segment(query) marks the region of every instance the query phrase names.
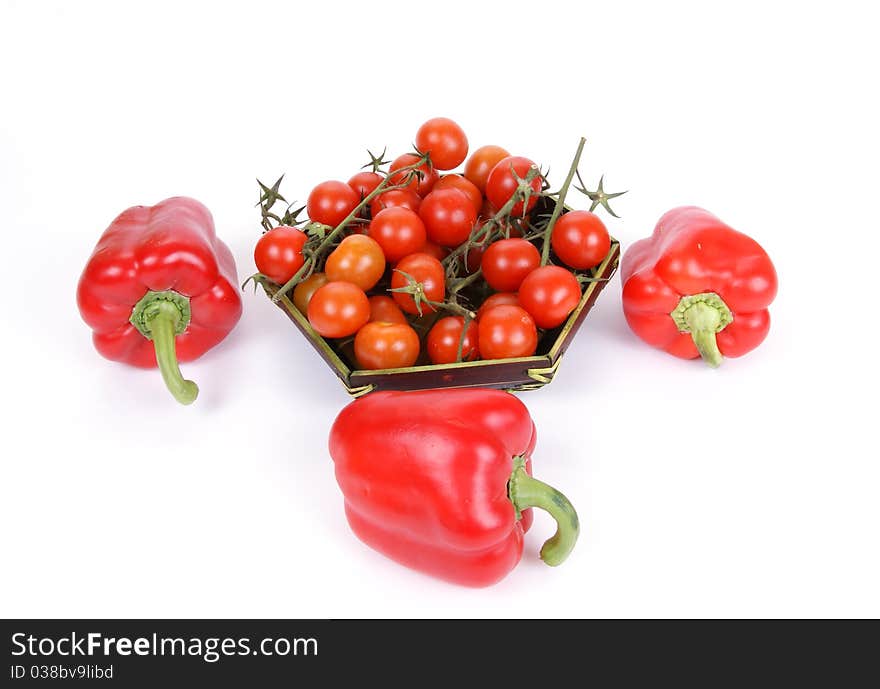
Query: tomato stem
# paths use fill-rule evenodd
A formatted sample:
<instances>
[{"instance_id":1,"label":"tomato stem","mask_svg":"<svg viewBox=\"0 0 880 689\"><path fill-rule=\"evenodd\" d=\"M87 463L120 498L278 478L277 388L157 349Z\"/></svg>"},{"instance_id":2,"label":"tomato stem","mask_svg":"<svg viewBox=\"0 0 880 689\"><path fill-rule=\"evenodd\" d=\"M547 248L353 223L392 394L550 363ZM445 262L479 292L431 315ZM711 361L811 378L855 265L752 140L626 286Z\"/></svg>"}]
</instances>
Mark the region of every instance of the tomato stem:
<instances>
[{"instance_id":1,"label":"tomato stem","mask_svg":"<svg viewBox=\"0 0 880 689\"><path fill-rule=\"evenodd\" d=\"M515 508L517 520L521 517L522 510L533 506L547 511L557 524L557 532L543 544L540 554L543 561L550 566L556 566L562 563L570 553L578 538L580 526L578 516L572 504L560 491L530 476L525 469L525 458L517 455L514 459L514 468L508 482L508 495Z\"/></svg>"},{"instance_id":2,"label":"tomato stem","mask_svg":"<svg viewBox=\"0 0 880 689\"><path fill-rule=\"evenodd\" d=\"M580 159L586 142L585 138L581 136L577 149L567 176L562 186L556 196L556 202L552 213L543 231L544 235L541 258L541 265L544 266L548 264L552 232L554 226L564 208L565 199L578 168Z\"/></svg>"},{"instance_id":3,"label":"tomato stem","mask_svg":"<svg viewBox=\"0 0 880 689\"><path fill-rule=\"evenodd\" d=\"M474 312L454 302L447 301L441 302L427 301L427 303L435 309L442 309L451 313L473 320L477 316Z\"/></svg>"},{"instance_id":4,"label":"tomato stem","mask_svg":"<svg viewBox=\"0 0 880 689\"><path fill-rule=\"evenodd\" d=\"M478 268L475 272L464 278L457 280L453 286L451 286L449 290L450 294L455 295L468 286L477 280L482 277L482 269Z\"/></svg>"},{"instance_id":5,"label":"tomato stem","mask_svg":"<svg viewBox=\"0 0 880 689\"><path fill-rule=\"evenodd\" d=\"M459 339L455 362L462 362L463 347L469 325L473 320L470 314L463 316L463 324L461 333Z\"/></svg>"}]
</instances>

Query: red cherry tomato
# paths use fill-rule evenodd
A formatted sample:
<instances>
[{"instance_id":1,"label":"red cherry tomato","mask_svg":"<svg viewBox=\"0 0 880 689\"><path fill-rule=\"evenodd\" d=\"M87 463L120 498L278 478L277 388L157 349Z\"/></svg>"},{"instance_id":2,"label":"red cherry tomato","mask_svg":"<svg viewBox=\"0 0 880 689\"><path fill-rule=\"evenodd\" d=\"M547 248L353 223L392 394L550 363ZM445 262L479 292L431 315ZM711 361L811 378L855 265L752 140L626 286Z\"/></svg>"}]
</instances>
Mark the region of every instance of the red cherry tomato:
<instances>
[{"instance_id":1,"label":"red cherry tomato","mask_svg":"<svg viewBox=\"0 0 880 689\"><path fill-rule=\"evenodd\" d=\"M420 350L420 343L418 335L414 329L407 324L384 322L367 322L357 333L354 343L355 356L360 368L371 370L411 367L417 360Z\"/></svg>"},{"instance_id":2,"label":"red cherry tomato","mask_svg":"<svg viewBox=\"0 0 880 689\"><path fill-rule=\"evenodd\" d=\"M314 187L308 197L306 210L311 220L335 227L354 210L360 200L358 193L347 184L340 181L331 180L321 183Z\"/></svg>"},{"instance_id":3,"label":"red cherry tomato","mask_svg":"<svg viewBox=\"0 0 880 689\"><path fill-rule=\"evenodd\" d=\"M518 290L523 280L529 273L540 265L541 257L536 247L526 240L519 238L510 238L494 242L485 250L481 262L483 275L489 285L496 291L509 292L514 292Z\"/></svg>"},{"instance_id":4,"label":"red cherry tomato","mask_svg":"<svg viewBox=\"0 0 880 689\"><path fill-rule=\"evenodd\" d=\"M393 189L382 193L375 197L370 203L371 215L374 217L383 209L395 207L404 207L418 213L421 202L421 197L413 190L408 188L404 189Z\"/></svg>"},{"instance_id":5,"label":"red cherry tomato","mask_svg":"<svg viewBox=\"0 0 880 689\"><path fill-rule=\"evenodd\" d=\"M448 316L438 320L431 329L426 340L426 345L428 356L433 364L442 364L453 363L457 361L458 350L464 324L464 318L460 316ZM478 328L475 321L470 321L464 335L461 351L461 362L479 359Z\"/></svg>"},{"instance_id":6,"label":"red cherry tomato","mask_svg":"<svg viewBox=\"0 0 880 689\"><path fill-rule=\"evenodd\" d=\"M492 204L489 200L484 198L479 213L479 217L484 219L488 219L494 216L498 211Z\"/></svg>"},{"instance_id":7,"label":"red cherry tomato","mask_svg":"<svg viewBox=\"0 0 880 689\"><path fill-rule=\"evenodd\" d=\"M284 285L302 267L304 260L302 249L307 240L306 234L295 228L284 226L277 226L262 235L255 246L254 258L258 271L276 283Z\"/></svg>"},{"instance_id":8,"label":"red cherry tomato","mask_svg":"<svg viewBox=\"0 0 880 689\"><path fill-rule=\"evenodd\" d=\"M611 243L609 233L598 216L588 211L577 210L565 213L559 217L553 228L551 239L552 248L561 261L572 268L581 269L591 268L601 263L609 251Z\"/></svg>"},{"instance_id":9,"label":"red cherry tomato","mask_svg":"<svg viewBox=\"0 0 880 689\"><path fill-rule=\"evenodd\" d=\"M323 337L334 338L346 337L354 334L369 320L370 306L367 297L363 290L349 282L330 282L315 291L307 307L308 320L314 329Z\"/></svg>"},{"instance_id":10,"label":"red cherry tomato","mask_svg":"<svg viewBox=\"0 0 880 689\"><path fill-rule=\"evenodd\" d=\"M445 274L442 264L435 257L422 253L413 253L400 260L392 274L391 285L393 289L408 286L408 280L405 273L412 277L416 282L421 284L425 300L442 303L445 292ZM420 311L412 295L405 293L393 292L392 297L404 311L411 314L416 314L432 312L436 309L422 301Z\"/></svg>"},{"instance_id":11,"label":"red cherry tomato","mask_svg":"<svg viewBox=\"0 0 880 689\"><path fill-rule=\"evenodd\" d=\"M521 305L533 318L538 327L545 328L554 328L564 323L568 316L577 306L581 297L580 285L576 277L568 270L559 266L548 265L536 269L527 275L520 286L518 297Z\"/></svg>"},{"instance_id":12,"label":"red cherry tomato","mask_svg":"<svg viewBox=\"0 0 880 689\"><path fill-rule=\"evenodd\" d=\"M324 285L329 281L325 273L313 273L312 275L298 283L294 289L293 294L293 302L295 306L302 314L306 315L308 304L315 291Z\"/></svg>"},{"instance_id":13,"label":"red cherry tomato","mask_svg":"<svg viewBox=\"0 0 880 689\"><path fill-rule=\"evenodd\" d=\"M452 120L444 117L437 117L429 120L422 125L417 132L415 139L415 145L417 150L423 153L429 153L433 167L438 170L449 170L455 168L465 160L468 152L468 140L462 128Z\"/></svg>"},{"instance_id":14,"label":"red cherry tomato","mask_svg":"<svg viewBox=\"0 0 880 689\"><path fill-rule=\"evenodd\" d=\"M420 250L421 253L425 253L434 257L441 261L446 258L450 250L428 240Z\"/></svg>"},{"instance_id":15,"label":"red cherry tomato","mask_svg":"<svg viewBox=\"0 0 880 689\"><path fill-rule=\"evenodd\" d=\"M530 159L518 156L510 156L498 162L492 169L487 179L485 192L488 199L496 208L501 209L514 193L518 187L519 182L514 176L514 171L520 179L524 179L531 168L537 165ZM530 195L526 211L531 210L538 198L536 194L541 191L542 180L540 176L536 176L529 184L534 193ZM511 212L511 216L523 216L523 202L519 201L514 206Z\"/></svg>"},{"instance_id":16,"label":"red cherry tomato","mask_svg":"<svg viewBox=\"0 0 880 689\"><path fill-rule=\"evenodd\" d=\"M426 232L424 224L418 215L411 210L401 207L393 207L380 211L373 219L369 228L369 236L375 240L381 247L387 261L391 263L395 263L404 257L418 251L424 246L426 239Z\"/></svg>"},{"instance_id":17,"label":"red cherry tomato","mask_svg":"<svg viewBox=\"0 0 880 689\"><path fill-rule=\"evenodd\" d=\"M451 188L459 190L467 196L474 206L477 213L481 211L483 204L483 196L479 189L463 176L458 174L448 174L439 178L431 191L437 191Z\"/></svg>"},{"instance_id":18,"label":"red cherry tomato","mask_svg":"<svg viewBox=\"0 0 880 689\"><path fill-rule=\"evenodd\" d=\"M496 306L505 305L521 306L516 293L506 292L498 292L487 297L479 308L476 314L476 319L480 320L485 313Z\"/></svg>"},{"instance_id":19,"label":"red cherry tomato","mask_svg":"<svg viewBox=\"0 0 880 689\"><path fill-rule=\"evenodd\" d=\"M508 151L499 146L491 145L486 145L477 149L472 153L465 166L464 176L477 187L481 193L485 192L486 183L490 173L494 166L503 159L511 155Z\"/></svg>"},{"instance_id":20,"label":"red cherry tomato","mask_svg":"<svg viewBox=\"0 0 880 689\"><path fill-rule=\"evenodd\" d=\"M377 173L368 171L361 171L352 176L348 181L348 185L353 189L361 200L371 193L384 180L383 176Z\"/></svg>"},{"instance_id":21,"label":"red cherry tomato","mask_svg":"<svg viewBox=\"0 0 880 689\"><path fill-rule=\"evenodd\" d=\"M441 189L430 193L424 198L418 214L425 225L428 238L435 243L448 247L455 247L468 239L478 216L473 205L466 195L457 189Z\"/></svg>"},{"instance_id":22,"label":"red cherry tomato","mask_svg":"<svg viewBox=\"0 0 880 689\"><path fill-rule=\"evenodd\" d=\"M406 188L415 191L422 198L430 192L438 177L437 173L428 163L424 163L415 169L410 181ZM407 177L412 171L394 173L401 168L417 163L420 156L408 153L400 156L393 161L389 167L389 173L391 177L391 183L396 185L404 183Z\"/></svg>"},{"instance_id":23,"label":"red cherry tomato","mask_svg":"<svg viewBox=\"0 0 880 689\"><path fill-rule=\"evenodd\" d=\"M475 246L467 251L465 258L463 255L465 272L471 274L477 271L481 266L482 257L485 251L485 248L481 246Z\"/></svg>"},{"instance_id":24,"label":"red cherry tomato","mask_svg":"<svg viewBox=\"0 0 880 689\"><path fill-rule=\"evenodd\" d=\"M532 317L521 307L510 305L499 305L485 312L479 322L478 333L480 351L484 359L498 359L533 356L537 347L537 331Z\"/></svg>"},{"instance_id":25,"label":"red cherry tomato","mask_svg":"<svg viewBox=\"0 0 880 689\"><path fill-rule=\"evenodd\" d=\"M408 321L402 311L392 297L381 295L378 295L369 297L370 311L369 321L408 324Z\"/></svg>"},{"instance_id":26,"label":"red cherry tomato","mask_svg":"<svg viewBox=\"0 0 880 689\"><path fill-rule=\"evenodd\" d=\"M375 240L368 236L360 234L347 236L328 257L325 264L325 272L330 282L341 281L353 283L365 291L371 289L381 278L384 273L386 263L382 248Z\"/></svg>"}]
</instances>

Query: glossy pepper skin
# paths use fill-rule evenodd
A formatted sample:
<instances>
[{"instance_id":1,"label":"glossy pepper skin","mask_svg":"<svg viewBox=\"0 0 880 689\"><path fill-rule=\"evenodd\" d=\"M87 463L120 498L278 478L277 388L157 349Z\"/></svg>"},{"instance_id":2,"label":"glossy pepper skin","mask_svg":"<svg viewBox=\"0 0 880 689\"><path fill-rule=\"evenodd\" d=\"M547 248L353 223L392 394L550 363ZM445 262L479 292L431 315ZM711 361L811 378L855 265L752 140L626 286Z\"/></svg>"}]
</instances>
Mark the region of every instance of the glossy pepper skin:
<instances>
[{"instance_id":1,"label":"glossy pepper skin","mask_svg":"<svg viewBox=\"0 0 880 689\"><path fill-rule=\"evenodd\" d=\"M707 211L696 207L680 207L667 212L658 222L652 236L634 243L622 258L623 306L629 327L645 342L679 357L687 359L701 357L712 367L720 365L724 356L739 357L754 349L765 339L770 327L769 306L777 293L777 275L771 260L761 246L748 236L733 229Z\"/></svg>"},{"instance_id":2,"label":"glossy pepper skin","mask_svg":"<svg viewBox=\"0 0 880 689\"><path fill-rule=\"evenodd\" d=\"M177 362L194 360L222 340L238 322L242 309L234 260L228 247L216 237L212 216L205 206L191 198L173 197L152 206L135 206L121 213L101 236L83 272L78 285L77 300L81 316L92 329L94 346L106 358L145 368L159 366L168 388L179 402L187 404L195 400L198 390L194 382L183 379Z\"/></svg>"},{"instance_id":3,"label":"glossy pepper skin","mask_svg":"<svg viewBox=\"0 0 880 689\"><path fill-rule=\"evenodd\" d=\"M385 555L409 567L458 584L478 587L493 584L509 573L519 562L523 549L523 535L532 522L527 507L547 509L558 522L558 532L542 547L542 558L551 566L561 563L574 545L579 530L576 511L562 494L530 476L530 457L536 442L536 429L525 406L514 395L501 391L476 388L406 392L376 392L350 403L338 416L330 432L329 446L350 527L362 541Z\"/></svg>"}]
</instances>

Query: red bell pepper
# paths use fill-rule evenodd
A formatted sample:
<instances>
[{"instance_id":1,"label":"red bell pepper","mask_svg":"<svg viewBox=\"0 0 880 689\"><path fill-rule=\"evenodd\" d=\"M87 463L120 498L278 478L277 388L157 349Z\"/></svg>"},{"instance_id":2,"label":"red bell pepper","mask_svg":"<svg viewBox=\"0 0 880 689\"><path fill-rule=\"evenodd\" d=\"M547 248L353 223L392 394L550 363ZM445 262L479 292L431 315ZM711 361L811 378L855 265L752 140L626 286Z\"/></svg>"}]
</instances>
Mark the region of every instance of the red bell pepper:
<instances>
[{"instance_id":1,"label":"red bell pepper","mask_svg":"<svg viewBox=\"0 0 880 689\"><path fill-rule=\"evenodd\" d=\"M546 509L558 523L557 533L542 546L541 557L549 565L559 565L575 545L579 529L577 514L571 504L559 491L531 477L530 458L536 442L536 429L525 406L516 397L503 391L483 389L454 389L410 392L376 392L352 402L338 416L330 432L329 446L350 527L362 541L385 555L409 567L462 585L485 586L499 581L517 565L523 552L523 535L532 521L527 507Z\"/></svg>"},{"instance_id":2,"label":"red bell pepper","mask_svg":"<svg viewBox=\"0 0 880 689\"><path fill-rule=\"evenodd\" d=\"M746 235L736 231L705 210L695 207L679 207L668 212L659 220L652 236L634 243L622 259L623 307L629 327L644 341L679 357L688 359L700 356L713 367L720 365L723 356L738 357L757 347L767 335L770 324L768 307L777 293L777 276L771 260L759 244Z\"/></svg>"},{"instance_id":3,"label":"red bell pepper","mask_svg":"<svg viewBox=\"0 0 880 689\"><path fill-rule=\"evenodd\" d=\"M184 404L193 403L198 393L197 385L181 376L178 361L194 360L223 339L239 320L242 308L233 256L227 246L216 237L211 214L205 206L190 198L174 197L153 206L135 206L121 213L101 236L80 278L77 299L82 317L93 330L93 341L97 350L108 359L146 368L158 366L168 388L177 400Z\"/></svg>"}]
</instances>

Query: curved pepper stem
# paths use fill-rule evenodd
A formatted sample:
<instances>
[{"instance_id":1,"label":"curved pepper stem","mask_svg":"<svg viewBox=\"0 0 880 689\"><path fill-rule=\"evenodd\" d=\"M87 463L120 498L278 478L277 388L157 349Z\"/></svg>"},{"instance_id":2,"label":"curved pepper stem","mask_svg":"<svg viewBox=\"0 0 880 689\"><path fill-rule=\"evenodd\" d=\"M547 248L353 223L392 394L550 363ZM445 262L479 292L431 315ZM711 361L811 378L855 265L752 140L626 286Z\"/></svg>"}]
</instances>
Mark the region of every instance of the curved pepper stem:
<instances>
[{"instance_id":1,"label":"curved pepper stem","mask_svg":"<svg viewBox=\"0 0 880 689\"><path fill-rule=\"evenodd\" d=\"M192 381L183 378L177 359L175 337L185 331L191 316L189 298L172 291L156 292L150 291L134 307L130 321L144 336L153 341L157 364L168 389L179 403L189 405L198 397L198 386Z\"/></svg>"},{"instance_id":2,"label":"curved pepper stem","mask_svg":"<svg viewBox=\"0 0 880 689\"><path fill-rule=\"evenodd\" d=\"M514 459L514 468L508 483L508 495L516 510L517 520L521 515L521 511L530 507L536 507L547 511L557 523L557 532L542 545L540 553L542 560L548 565L557 566L565 560L575 545L579 534L579 519L573 506L567 498L556 489L530 476L525 469L525 458L517 455Z\"/></svg>"},{"instance_id":3,"label":"curved pepper stem","mask_svg":"<svg viewBox=\"0 0 880 689\"><path fill-rule=\"evenodd\" d=\"M681 333L690 333L696 347L704 361L714 368L722 363L723 357L718 347L716 335L733 321L733 314L718 294L710 292L683 296L678 305L670 314Z\"/></svg>"}]
</instances>

